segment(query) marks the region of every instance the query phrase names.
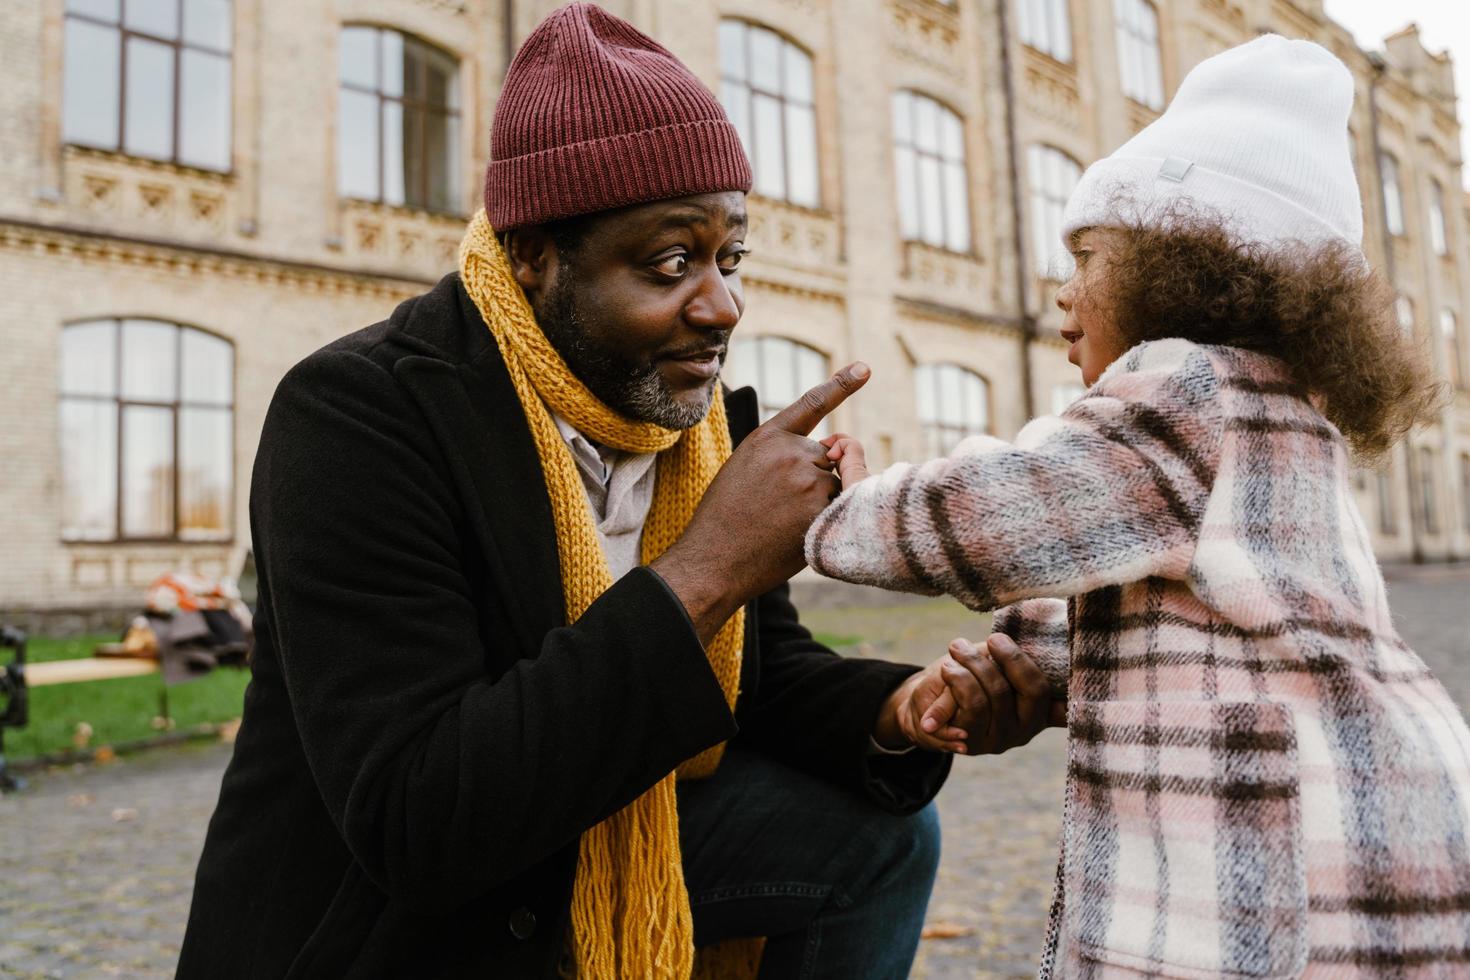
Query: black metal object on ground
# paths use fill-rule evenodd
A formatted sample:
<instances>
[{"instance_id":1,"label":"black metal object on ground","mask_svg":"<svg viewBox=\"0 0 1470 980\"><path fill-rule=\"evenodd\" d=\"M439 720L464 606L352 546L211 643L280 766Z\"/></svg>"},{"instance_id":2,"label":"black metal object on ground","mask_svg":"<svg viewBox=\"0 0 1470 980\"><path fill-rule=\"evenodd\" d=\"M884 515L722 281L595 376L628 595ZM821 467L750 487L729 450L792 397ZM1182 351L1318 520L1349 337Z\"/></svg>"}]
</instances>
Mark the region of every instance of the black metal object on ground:
<instances>
[{"instance_id":1,"label":"black metal object on ground","mask_svg":"<svg viewBox=\"0 0 1470 980\"><path fill-rule=\"evenodd\" d=\"M27 637L23 631L9 627L0 627L0 650L9 649L14 651L11 661L0 672L0 792L12 792L23 788L24 781L8 772L5 760L3 738L5 727L23 728L28 720L28 695L24 670Z\"/></svg>"}]
</instances>

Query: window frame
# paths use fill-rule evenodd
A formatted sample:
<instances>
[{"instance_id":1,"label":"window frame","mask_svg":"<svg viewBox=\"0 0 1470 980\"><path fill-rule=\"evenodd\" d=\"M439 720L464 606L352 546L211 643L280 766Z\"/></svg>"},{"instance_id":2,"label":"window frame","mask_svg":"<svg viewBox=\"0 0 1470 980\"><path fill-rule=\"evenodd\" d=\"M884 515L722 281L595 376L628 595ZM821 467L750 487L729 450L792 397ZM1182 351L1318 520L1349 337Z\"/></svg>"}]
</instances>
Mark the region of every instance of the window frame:
<instances>
[{"instance_id":1,"label":"window frame","mask_svg":"<svg viewBox=\"0 0 1470 980\"><path fill-rule=\"evenodd\" d=\"M1435 452L1430 446L1419 446L1414 451L1414 464L1417 472L1418 506L1421 527L1426 534L1437 536L1440 532L1440 528L1435 481Z\"/></svg>"},{"instance_id":2,"label":"window frame","mask_svg":"<svg viewBox=\"0 0 1470 980\"><path fill-rule=\"evenodd\" d=\"M781 190L778 195L753 184L752 192L770 199L782 201L796 207L818 210L824 207L821 174L821 144L817 105L816 59L813 52L790 36L766 24L743 17L721 17L717 30L738 26L741 32L741 54L744 60L740 78L733 74L721 51L719 59L720 102L723 106L725 86L737 87L744 102L743 118L746 122L746 132L739 133L751 160L754 179L758 185L763 156L756 132L754 105L757 95L777 101L779 108ZM812 171L812 197L810 201L793 199L792 166L790 137L793 108L809 111L811 120ZM777 43L778 77L773 89L766 79L757 80L754 75L751 36L755 31L771 35ZM806 60L811 84L810 98L806 102L788 92L787 65L788 48Z\"/></svg>"},{"instance_id":3,"label":"window frame","mask_svg":"<svg viewBox=\"0 0 1470 980\"><path fill-rule=\"evenodd\" d=\"M345 21L339 24L337 33L338 55L336 122L338 130L335 192L340 199L454 217L464 217L460 156L464 138L464 111L459 95L464 60L456 53L398 27L371 22ZM445 148L447 159L453 161L454 175L449 192L450 206L442 208L428 204L431 175L428 168L429 126L423 126L417 151L421 162L421 203L412 202L406 164L403 169L403 202L395 204L385 198L386 158L383 139L386 103L396 103L400 108L400 134L406 147L406 122L411 108L426 120L432 115L439 115L452 122L454 137ZM342 92L344 88L375 99L376 112L375 141L377 195L370 198L347 193L343 190L340 136L342 125ZM405 53L413 46L424 49L428 56L417 63L424 98L409 98L408 72L404 72L401 95L394 96L383 92L384 62L383 34L395 34L401 39ZM374 88L368 88L342 78L340 53L343 33L350 29L373 31L376 63ZM441 57L452 63L454 70L445 91L454 94L453 104L437 107L427 99L429 58Z\"/></svg>"},{"instance_id":4,"label":"window frame","mask_svg":"<svg viewBox=\"0 0 1470 980\"><path fill-rule=\"evenodd\" d=\"M1375 495L1377 503L1379 531L1384 536L1397 537L1399 530L1397 517L1392 468L1387 462L1375 470Z\"/></svg>"},{"instance_id":5,"label":"window frame","mask_svg":"<svg viewBox=\"0 0 1470 980\"><path fill-rule=\"evenodd\" d=\"M1166 99L1161 40L1162 29L1158 6L1149 0L1114 0L1113 9L1119 85L1124 97L1154 112L1162 111ZM1134 54L1147 55L1147 63L1131 62ZM1143 22L1136 22L1135 15L1144 15ZM1133 81L1138 83L1139 90L1131 90ZM1134 78L1134 69L1141 73Z\"/></svg>"},{"instance_id":6,"label":"window frame","mask_svg":"<svg viewBox=\"0 0 1470 980\"><path fill-rule=\"evenodd\" d=\"M57 412L67 402L115 405L114 511L112 536L104 538L67 535L64 520L59 539L66 545L137 545L141 544L230 545L235 541L238 469L236 456L238 391L237 346L230 337L193 325L155 317L118 315L70 321L62 325L62 333L71 328L107 324L111 326L114 366L112 395L68 394L57 388ZM225 525L218 536L185 536L180 533L182 510L180 452L180 418L185 408L228 412L230 432L228 494L224 512ZM171 533L164 535L128 535L124 521L125 423L127 407L162 408L170 411ZM174 330L174 396L172 401L125 397L123 383L123 326L128 322L167 326ZM226 404L191 402L183 399L184 337L190 331L229 345L231 385ZM64 459L63 434L58 425L56 444ZM58 372L64 368L64 350L58 358ZM63 478L62 498L66 492Z\"/></svg>"},{"instance_id":7,"label":"window frame","mask_svg":"<svg viewBox=\"0 0 1470 980\"><path fill-rule=\"evenodd\" d=\"M61 128L63 145L116 153L136 159L154 161L208 173L230 175L235 172L234 106L235 67L234 56L236 0L225 0L230 9L230 39L228 48L223 50L185 39L185 13L188 0L175 0L178 28L176 37L171 39L130 27L127 22L127 5L132 0L118 0L118 14L115 22L102 19L92 14L69 9L69 4L63 2L63 88L65 84L65 65L66 57L65 23L72 20L116 32L118 37L117 110L116 141L111 146L69 139L66 133L65 94L63 89L61 105ZM226 165L222 168L182 160L180 154L183 58L184 51L197 51L226 61L229 79L226 103L228 107ZM155 156L131 150L127 145L127 99L129 42L132 38L169 47L172 67L170 153L167 157Z\"/></svg>"},{"instance_id":8,"label":"window frame","mask_svg":"<svg viewBox=\"0 0 1470 980\"><path fill-rule=\"evenodd\" d=\"M904 88L895 90L890 97L890 118L895 179L895 200L898 210L900 238L958 255L975 256L975 223L973 219L970 182L968 144L964 116L944 102L920 90ZM938 197L941 229L938 242L926 237L923 216L925 210L921 162L926 159L934 161L938 168L939 178L935 192ZM914 216L916 227L914 235L905 230L901 154L905 150L911 155L911 178L917 211ZM941 148L938 152L920 148L917 133L920 101L930 104L935 112L936 139ZM950 206L946 169L958 166L961 179L959 183L963 198L958 208ZM959 135L959 154L957 158L946 157L942 147L947 120L952 120ZM898 123L900 98L908 100L908 138L901 137ZM952 225L963 215L963 248L950 244L951 231L960 231Z\"/></svg>"},{"instance_id":9,"label":"window frame","mask_svg":"<svg viewBox=\"0 0 1470 980\"><path fill-rule=\"evenodd\" d=\"M1452 385L1458 388L1466 387L1466 376L1459 327L1459 318L1451 307L1442 307L1439 317L1439 330L1444 348L1446 360L1447 376Z\"/></svg>"},{"instance_id":10,"label":"window frame","mask_svg":"<svg viewBox=\"0 0 1470 980\"><path fill-rule=\"evenodd\" d=\"M971 436L993 434L993 390L988 378L969 366L951 361L938 361L919 364L914 367L914 389L916 414L919 424L919 432L927 456L935 457L948 455L958 443ZM941 377L947 374L956 375L961 384L978 382L983 415L978 426L970 422L958 424L946 420L938 401ZM935 409L934 418L925 419L921 393L927 381L931 387ZM962 401L967 400L961 388Z\"/></svg>"}]
</instances>

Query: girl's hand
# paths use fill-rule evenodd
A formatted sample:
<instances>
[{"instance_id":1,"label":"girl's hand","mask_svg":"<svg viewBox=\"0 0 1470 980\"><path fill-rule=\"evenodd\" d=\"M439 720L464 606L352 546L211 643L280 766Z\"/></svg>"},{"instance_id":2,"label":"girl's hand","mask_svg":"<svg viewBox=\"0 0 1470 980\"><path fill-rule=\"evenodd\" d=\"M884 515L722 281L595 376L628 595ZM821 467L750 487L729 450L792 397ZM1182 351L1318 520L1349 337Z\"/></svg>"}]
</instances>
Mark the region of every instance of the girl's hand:
<instances>
[{"instance_id":1,"label":"girl's hand","mask_svg":"<svg viewBox=\"0 0 1470 980\"><path fill-rule=\"evenodd\" d=\"M845 489L871 476L866 464L864 447L857 439L844 433L835 433L820 440L820 444L827 448L827 458L837 464L838 475Z\"/></svg>"},{"instance_id":2,"label":"girl's hand","mask_svg":"<svg viewBox=\"0 0 1470 980\"><path fill-rule=\"evenodd\" d=\"M1007 635L993 634L982 648L963 638L951 642L948 656L937 664L946 686L945 693L934 699L920 720L920 728L927 731L946 726L968 732L966 754L998 754L1028 742L1045 727L1065 725L1067 702L1053 698L1048 680L1038 667Z\"/></svg>"}]
</instances>

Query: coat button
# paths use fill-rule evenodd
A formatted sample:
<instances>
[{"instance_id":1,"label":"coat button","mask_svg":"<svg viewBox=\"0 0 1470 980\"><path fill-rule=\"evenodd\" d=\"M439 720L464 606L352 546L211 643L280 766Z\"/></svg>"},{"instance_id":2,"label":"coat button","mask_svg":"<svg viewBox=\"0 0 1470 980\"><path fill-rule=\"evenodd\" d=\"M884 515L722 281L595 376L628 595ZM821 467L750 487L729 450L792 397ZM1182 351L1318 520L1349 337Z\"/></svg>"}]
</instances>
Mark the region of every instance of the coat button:
<instances>
[{"instance_id":1,"label":"coat button","mask_svg":"<svg viewBox=\"0 0 1470 980\"><path fill-rule=\"evenodd\" d=\"M528 908L520 907L513 911L509 918L509 927L512 934L517 938L523 940L528 940L534 935L537 924L536 916Z\"/></svg>"}]
</instances>

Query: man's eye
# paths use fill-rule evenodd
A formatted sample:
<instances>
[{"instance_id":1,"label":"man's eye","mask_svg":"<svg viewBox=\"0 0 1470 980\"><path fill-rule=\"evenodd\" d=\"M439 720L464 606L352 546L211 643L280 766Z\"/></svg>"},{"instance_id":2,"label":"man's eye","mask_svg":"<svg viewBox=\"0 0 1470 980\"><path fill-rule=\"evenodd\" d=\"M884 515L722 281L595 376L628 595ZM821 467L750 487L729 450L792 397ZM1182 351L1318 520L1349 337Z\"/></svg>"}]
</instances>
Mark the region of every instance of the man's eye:
<instances>
[{"instance_id":1,"label":"man's eye","mask_svg":"<svg viewBox=\"0 0 1470 980\"><path fill-rule=\"evenodd\" d=\"M675 253L654 263L654 269L664 275L674 278L682 277L688 269L688 256L683 253Z\"/></svg>"},{"instance_id":2,"label":"man's eye","mask_svg":"<svg viewBox=\"0 0 1470 980\"><path fill-rule=\"evenodd\" d=\"M726 272L732 272L737 270L744 257L749 254L749 250L743 248L732 252L723 258L720 262L720 268Z\"/></svg>"}]
</instances>

